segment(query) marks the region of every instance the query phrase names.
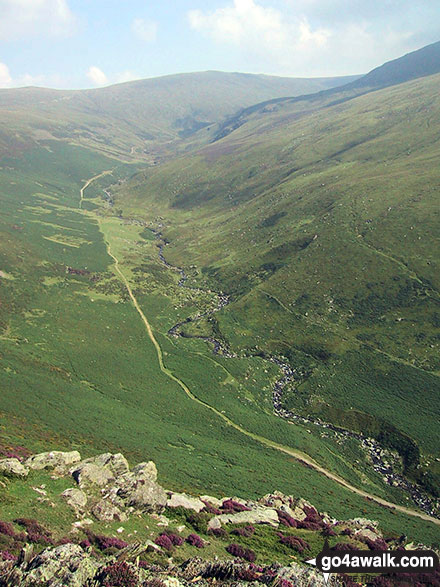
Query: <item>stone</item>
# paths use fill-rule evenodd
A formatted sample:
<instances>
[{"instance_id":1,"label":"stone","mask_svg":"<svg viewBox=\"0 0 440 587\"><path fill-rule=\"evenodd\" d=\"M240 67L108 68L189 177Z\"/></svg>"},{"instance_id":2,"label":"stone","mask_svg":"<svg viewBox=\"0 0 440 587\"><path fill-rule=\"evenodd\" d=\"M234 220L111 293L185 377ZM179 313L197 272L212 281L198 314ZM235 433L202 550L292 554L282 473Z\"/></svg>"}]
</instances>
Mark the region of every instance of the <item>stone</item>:
<instances>
[{"instance_id":1,"label":"stone","mask_svg":"<svg viewBox=\"0 0 440 587\"><path fill-rule=\"evenodd\" d=\"M93 524L93 520L89 519L91 518L86 518L79 521L73 523L72 526L75 528L83 528L86 526L94 525Z\"/></svg>"},{"instance_id":2,"label":"stone","mask_svg":"<svg viewBox=\"0 0 440 587\"><path fill-rule=\"evenodd\" d=\"M117 507L111 503L105 500L100 500L92 509L92 514L100 521L108 522L115 521L124 522L128 519L127 515L123 512Z\"/></svg>"},{"instance_id":3,"label":"stone","mask_svg":"<svg viewBox=\"0 0 440 587\"><path fill-rule=\"evenodd\" d=\"M206 495L202 496L200 496L200 500L208 503L217 508L221 507L224 500L221 500L212 496Z\"/></svg>"},{"instance_id":4,"label":"stone","mask_svg":"<svg viewBox=\"0 0 440 587\"><path fill-rule=\"evenodd\" d=\"M166 578L163 582L166 587L183 587L183 585L177 578L173 577Z\"/></svg>"},{"instance_id":5,"label":"stone","mask_svg":"<svg viewBox=\"0 0 440 587\"><path fill-rule=\"evenodd\" d=\"M73 508L74 510L79 511L83 510L87 504L87 495L81 490L77 488L69 488L61 493L61 497L63 497L69 506Z\"/></svg>"},{"instance_id":6,"label":"stone","mask_svg":"<svg viewBox=\"0 0 440 587\"><path fill-rule=\"evenodd\" d=\"M193 510L199 513L206 505L198 498L193 497L184 493L171 493L166 505L171 508L182 507L189 510Z\"/></svg>"},{"instance_id":7,"label":"stone","mask_svg":"<svg viewBox=\"0 0 440 587\"><path fill-rule=\"evenodd\" d=\"M288 567L283 567L277 571L277 584L281 584L285 581L289 581L293 585L300 587L325 587L327 584L323 576L323 574L315 569L308 568L300 565L293 561Z\"/></svg>"},{"instance_id":8,"label":"stone","mask_svg":"<svg viewBox=\"0 0 440 587\"><path fill-rule=\"evenodd\" d=\"M156 466L153 461L144 462L140 463L133 468L132 472L136 479L140 479L147 480L156 481L158 475Z\"/></svg>"},{"instance_id":9,"label":"stone","mask_svg":"<svg viewBox=\"0 0 440 587\"><path fill-rule=\"evenodd\" d=\"M51 585L51 587L82 587L92 580L96 573L98 566L98 562L86 555L81 547L75 544L66 544L55 548L47 549L35 557L25 569L16 569L16 577L12 576L12 581L11 585L19 585L23 587L33 587L36 585Z\"/></svg>"},{"instance_id":10,"label":"stone","mask_svg":"<svg viewBox=\"0 0 440 587\"><path fill-rule=\"evenodd\" d=\"M223 525L228 524L267 524L277 528L279 524L278 514L275 509L264 507L256 507L254 510L241 512L233 514L223 514L216 516L209 521L208 525L208 529L212 529L219 528Z\"/></svg>"},{"instance_id":11,"label":"stone","mask_svg":"<svg viewBox=\"0 0 440 587\"><path fill-rule=\"evenodd\" d=\"M3 475L9 476L26 477L29 473L29 468L23 465L18 459L14 458L9 458L5 459L0 459L0 473L5 474Z\"/></svg>"},{"instance_id":12,"label":"stone","mask_svg":"<svg viewBox=\"0 0 440 587\"><path fill-rule=\"evenodd\" d=\"M367 528L359 530L354 534L355 539L356 538L365 538L370 540L375 541L379 538L383 537L382 536L380 532L373 531Z\"/></svg>"},{"instance_id":13,"label":"stone","mask_svg":"<svg viewBox=\"0 0 440 587\"><path fill-rule=\"evenodd\" d=\"M138 510L149 512L161 511L166 506L168 497L164 489L159 485L152 481L138 481L133 485L129 485L119 489L118 495L121 497L126 505L131 506Z\"/></svg>"},{"instance_id":14,"label":"stone","mask_svg":"<svg viewBox=\"0 0 440 587\"><path fill-rule=\"evenodd\" d=\"M366 519L367 518L353 518L355 519L348 520L347 524L348 523L349 523L353 526L360 528L371 527L377 529L379 524L378 521Z\"/></svg>"},{"instance_id":15,"label":"stone","mask_svg":"<svg viewBox=\"0 0 440 587\"><path fill-rule=\"evenodd\" d=\"M65 467L69 466L81 460L81 454L77 451L66 452L56 451L50 451L52 452L39 453L28 458L25 462L25 466L35 470L41 470L46 468Z\"/></svg>"},{"instance_id":16,"label":"stone","mask_svg":"<svg viewBox=\"0 0 440 587\"><path fill-rule=\"evenodd\" d=\"M105 467L109 469L113 475L113 476L117 477L129 471L129 465L127 459L120 453L113 454L111 453L103 453L103 454L83 460L82 463L87 464L93 464L100 467Z\"/></svg>"},{"instance_id":17,"label":"stone","mask_svg":"<svg viewBox=\"0 0 440 587\"><path fill-rule=\"evenodd\" d=\"M100 486L106 486L110 481L114 481L115 477L109 468L91 463L81 463L79 467L71 469L71 473L76 482L80 485L94 484Z\"/></svg>"}]
</instances>

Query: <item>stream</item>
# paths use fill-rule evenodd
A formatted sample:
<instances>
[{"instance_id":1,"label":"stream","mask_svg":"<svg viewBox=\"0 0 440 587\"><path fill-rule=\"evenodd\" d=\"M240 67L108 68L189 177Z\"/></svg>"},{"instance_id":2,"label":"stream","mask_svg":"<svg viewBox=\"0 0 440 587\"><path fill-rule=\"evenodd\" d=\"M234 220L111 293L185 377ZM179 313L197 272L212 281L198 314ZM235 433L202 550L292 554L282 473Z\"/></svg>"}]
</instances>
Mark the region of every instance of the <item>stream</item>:
<instances>
[{"instance_id":1,"label":"stream","mask_svg":"<svg viewBox=\"0 0 440 587\"><path fill-rule=\"evenodd\" d=\"M407 480L401 473L397 472L391 462L393 458L390 452L385 449L374 439L358 433L325 422L318 418L307 417L295 413L283 407L283 394L286 387L294 388L298 377L296 370L283 358L271 356L262 358L277 365L283 376L275 382L272 393L272 402L275 415L289 421L295 421L303 424L317 426L323 430L330 430L340 439L355 439L367 453L374 471L380 475L388 485L397 487L408 495L420 510L433 517L440 518L440 514L432 499L415 484ZM229 296L222 292L213 292L217 297L217 305L213 308L189 317L177 323L168 330L168 335L175 337L194 338L202 340L212 345L214 354L229 358L238 358L237 354L232 352L224 342L208 336L186 334L181 331L181 326L210 316L226 307L231 301ZM164 256L164 249L169 244L164 238L161 232L150 228L158 240L158 255L161 262L168 268L180 274L178 286L187 287L192 290L202 292L200 288L190 287L186 285L188 278L183 268L171 265Z\"/></svg>"}]
</instances>

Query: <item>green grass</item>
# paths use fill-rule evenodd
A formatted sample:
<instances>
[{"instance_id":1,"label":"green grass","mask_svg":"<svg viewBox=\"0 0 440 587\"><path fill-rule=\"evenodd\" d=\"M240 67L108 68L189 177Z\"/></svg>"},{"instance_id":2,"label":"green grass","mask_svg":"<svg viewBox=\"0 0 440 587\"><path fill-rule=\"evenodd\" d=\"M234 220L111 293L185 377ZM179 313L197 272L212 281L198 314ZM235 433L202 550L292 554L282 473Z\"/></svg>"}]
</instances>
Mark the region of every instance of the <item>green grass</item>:
<instances>
[{"instance_id":1,"label":"green grass","mask_svg":"<svg viewBox=\"0 0 440 587\"><path fill-rule=\"evenodd\" d=\"M237 352L283 354L300 375L296 391L286 398L289 408L306 414L318 407L321 417L331 419L338 411L340 423L349 423L352 408L373 419L381 418L403 435L409 435L429 461L440 454L438 400L440 374L438 324L440 312L438 240L438 172L433 162L438 156L438 134L440 122L439 75L379 91L309 115L296 116L296 105L256 115L232 134L188 157L182 157L139 175L119 192L117 201L127 214L138 214L150 221L160 215L164 233L171 243L166 250L167 260L176 265L198 267L190 283L231 293L232 303L217 316L217 331ZM185 327L187 332L209 332L209 323Z\"/></svg>"},{"instance_id":2,"label":"green grass","mask_svg":"<svg viewBox=\"0 0 440 587\"><path fill-rule=\"evenodd\" d=\"M434 543L438 532L432 524L373 505L287 456L232 428L217 414L187 397L176 382L159 370L158 356L105 248L107 239L152 326L163 352L165 367L188 385L195 396L250 432L306 453L352 483L400 503L408 503L399 490L384 485L353 441L344 443L315 427L284 423L271 413L271 388L278 374L273 364L252 355L263 352L284 355L299 372L298 392L285 398L299 413L319 409L323 417L336 413L344 420L352 407L373 418L382 417L415 441L428 459L438 454L438 413L435 409L438 386L438 339L434 329L438 308L435 237L435 171L431 169L438 127L438 80L434 78L333 108L319 118L312 116L269 131L255 122L193 156L181 158L125 181L134 168L86 148L51 141L3 161L0 176L1 221L0 269L15 279L1 279L0 334L2 342L0 369L2 437L21 439L31 448L80 448L86 455L106 450L123 451L133 462L151 458L157 462L164 485L177 489L254 497L276 489L305 498L336 517L365 516L380 520L385 529ZM201 332L220 334L240 356L237 360L218 357L201 341L169 338L168 328L197 311L215 306L216 298L208 289L232 292L232 304L215 315L217 323L200 322ZM114 216L122 208L126 218L140 218L156 229L160 222L171 243L164 251L171 263L188 268L189 285L199 284L198 290L178 286L179 274L161 264L151 231ZM105 175L85 191L84 211L79 210L79 191L85 180L107 169L114 169L113 180L120 181L114 211L106 206L101 193L111 179ZM414 95L431 100L432 118L422 137ZM429 238L420 238L422 225Z\"/></svg>"}]
</instances>

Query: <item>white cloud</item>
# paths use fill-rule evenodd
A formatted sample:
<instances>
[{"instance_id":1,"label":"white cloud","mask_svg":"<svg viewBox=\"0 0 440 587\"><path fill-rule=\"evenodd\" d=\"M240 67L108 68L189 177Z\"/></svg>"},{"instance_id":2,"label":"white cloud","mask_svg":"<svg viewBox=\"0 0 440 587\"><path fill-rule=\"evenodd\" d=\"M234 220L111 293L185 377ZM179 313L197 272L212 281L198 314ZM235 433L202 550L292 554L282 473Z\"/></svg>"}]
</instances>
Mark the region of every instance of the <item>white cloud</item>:
<instances>
[{"instance_id":1,"label":"white cloud","mask_svg":"<svg viewBox=\"0 0 440 587\"><path fill-rule=\"evenodd\" d=\"M296 59L298 55L312 52L326 46L331 33L327 29L320 27L313 29L305 16L299 15L287 20L282 12L270 6L263 6L252 0L233 0L234 3L206 14L200 10L193 10L188 13L189 25L194 29L214 39L216 42L238 46L240 50L276 60L281 67L288 67Z\"/></svg>"},{"instance_id":2,"label":"white cloud","mask_svg":"<svg viewBox=\"0 0 440 587\"><path fill-rule=\"evenodd\" d=\"M109 83L109 81L106 75L101 69L96 66L91 66L87 72L87 76L92 83L97 86L103 86Z\"/></svg>"},{"instance_id":3,"label":"white cloud","mask_svg":"<svg viewBox=\"0 0 440 587\"><path fill-rule=\"evenodd\" d=\"M234 59L247 64L247 71L264 71L279 75L310 76L340 75L365 72L387 60L398 56L415 48L412 44L413 33L404 25L393 28L391 24L376 26L373 8L365 9L365 0L285 0L276 6L283 6L282 10L259 0L228 0L228 4L213 11L191 10L187 14L190 27L221 45L224 49L228 47L234 51ZM370 0L374 6L383 5L383 0ZM353 4L354 8L347 13L342 10ZM336 1L337 9L332 5Z\"/></svg>"},{"instance_id":4,"label":"white cloud","mask_svg":"<svg viewBox=\"0 0 440 587\"><path fill-rule=\"evenodd\" d=\"M47 85L48 80L42 75L38 76L34 76L27 73L20 75L16 77L13 77L10 71L8 66L4 63L0 63L0 88L7 88L43 85Z\"/></svg>"},{"instance_id":5,"label":"white cloud","mask_svg":"<svg viewBox=\"0 0 440 587\"><path fill-rule=\"evenodd\" d=\"M6 88L11 87L13 81L11 76L9 70L8 66L5 64L0 62L0 88Z\"/></svg>"},{"instance_id":6,"label":"white cloud","mask_svg":"<svg viewBox=\"0 0 440 587\"><path fill-rule=\"evenodd\" d=\"M142 41L151 43L155 41L157 37L157 32L158 26L155 21L139 18L135 18L132 24L132 30L135 35L138 39Z\"/></svg>"},{"instance_id":7,"label":"white cloud","mask_svg":"<svg viewBox=\"0 0 440 587\"><path fill-rule=\"evenodd\" d=\"M68 5L66 0L0 0L0 40L11 40L24 38L26 39L38 36L66 36L71 34L74 28L76 20Z\"/></svg>"}]
</instances>

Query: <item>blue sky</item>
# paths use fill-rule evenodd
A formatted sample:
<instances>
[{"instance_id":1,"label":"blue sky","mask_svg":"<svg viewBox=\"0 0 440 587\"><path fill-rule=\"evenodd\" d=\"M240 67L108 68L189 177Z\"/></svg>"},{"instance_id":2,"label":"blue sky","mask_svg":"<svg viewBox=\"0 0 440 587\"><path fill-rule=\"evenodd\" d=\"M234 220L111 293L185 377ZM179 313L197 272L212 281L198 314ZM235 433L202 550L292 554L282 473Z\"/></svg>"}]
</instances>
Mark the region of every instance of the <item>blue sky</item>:
<instances>
[{"instance_id":1,"label":"blue sky","mask_svg":"<svg viewBox=\"0 0 440 587\"><path fill-rule=\"evenodd\" d=\"M63 88L95 87L128 80L183 72L209 70L238 71L302 77L330 76L363 73L386 61L440 39L440 2L435 0L176 0L172 2L145 0L0 0L0 87L35 85Z\"/></svg>"}]
</instances>

